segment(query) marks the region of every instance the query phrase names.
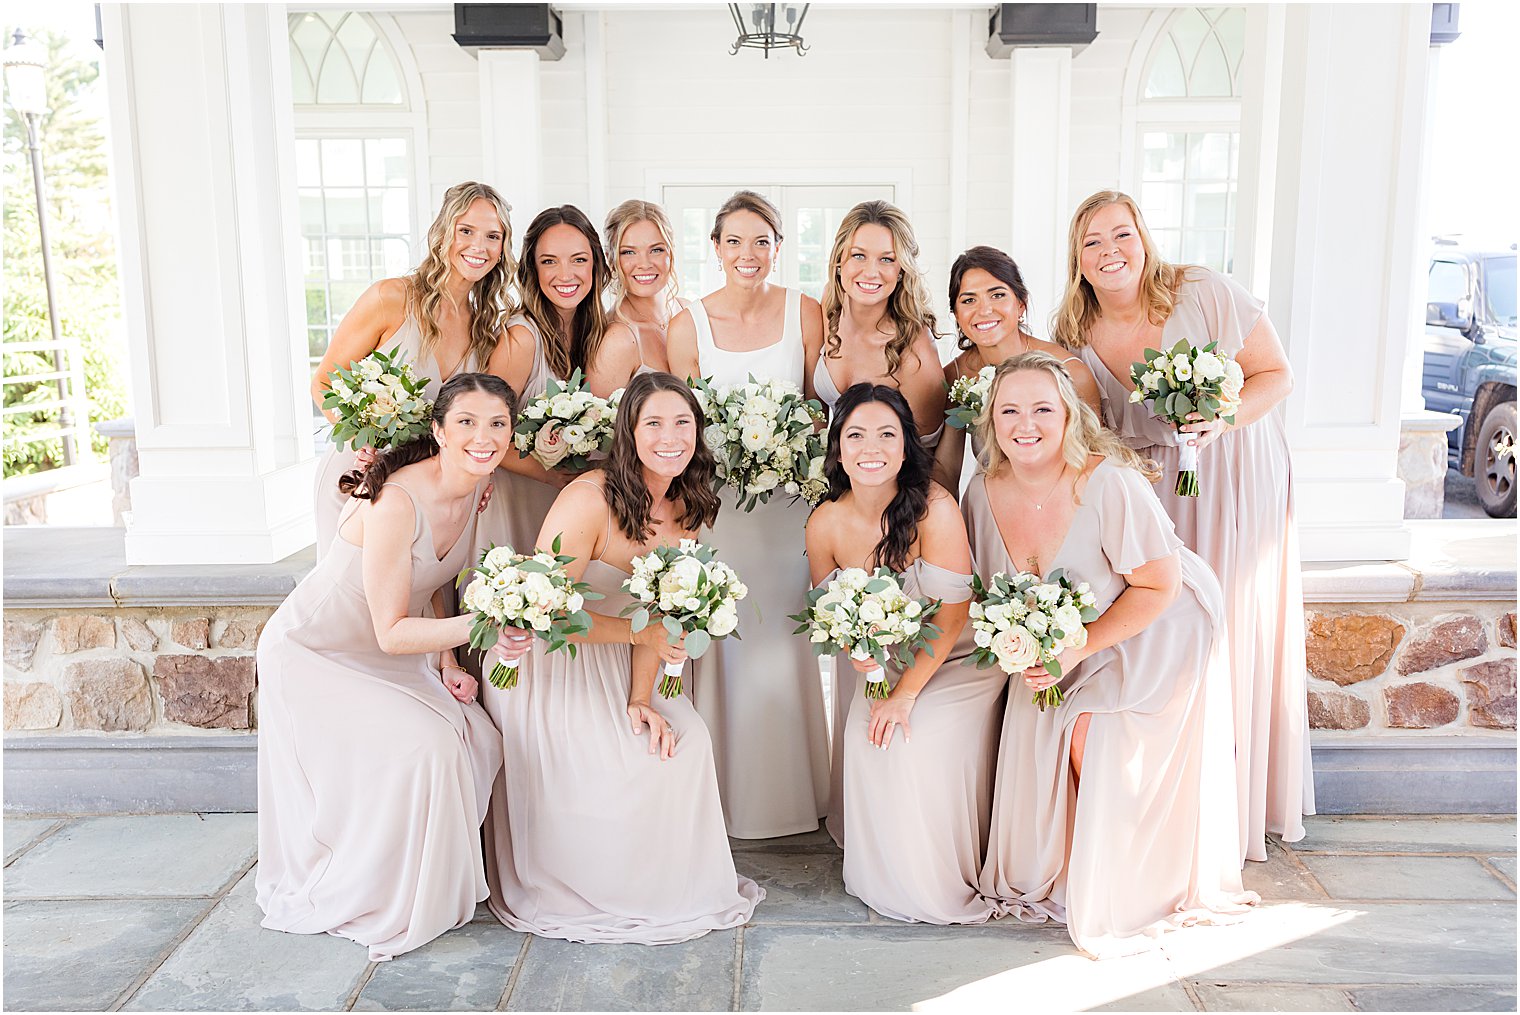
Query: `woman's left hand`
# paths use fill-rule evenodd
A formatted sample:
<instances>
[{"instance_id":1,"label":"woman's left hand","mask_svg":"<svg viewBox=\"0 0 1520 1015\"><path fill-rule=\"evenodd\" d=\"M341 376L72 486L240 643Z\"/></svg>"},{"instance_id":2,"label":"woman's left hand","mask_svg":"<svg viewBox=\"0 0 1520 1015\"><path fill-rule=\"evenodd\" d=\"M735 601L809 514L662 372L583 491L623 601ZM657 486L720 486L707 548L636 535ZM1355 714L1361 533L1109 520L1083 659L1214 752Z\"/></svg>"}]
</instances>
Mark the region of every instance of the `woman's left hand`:
<instances>
[{"instance_id":1,"label":"woman's left hand","mask_svg":"<svg viewBox=\"0 0 1520 1015\"><path fill-rule=\"evenodd\" d=\"M488 481L477 506L477 513L483 513L489 504L493 494L494 488L494 481Z\"/></svg>"},{"instance_id":2,"label":"woman's left hand","mask_svg":"<svg viewBox=\"0 0 1520 1015\"><path fill-rule=\"evenodd\" d=\"M663 761L673 757L676 745L676 734L663 717L649 703L634 701L627 706L627 713L632 722L632 732L636 735L641 735L647 725L650 738L650 753L656 755Z\"/></svg>"},{"instance_id":3,"label":"woman's left hand","mask_svg":"<svg viewBox=\"0 0 1520 1015\"><path fill-rule=\"evenodd\" d=\"M871 701L868 737L873 745L883 750L888 749L894 732L900 727L905 744L912 742L909 718L916 699L894 694L885 699L877 699Z\"/></svg>"},{"instance_id":4,"label":"woman's left hand","mask_svg":"<svg viewBox=\"0 0 1520 1015\"><path fill-rule=\"evenodd\" d=\"M456 666L448 666L441 671L441 680L454 698L463 703L470 703L476 700L478 692L478 684L474 677L463 669Z\"/></svg>"},{"instance_id":5,"label":"woman's left hand","mask_svg":"<svg viewBox=\"0 0 1520 1015\"><path fill-rule=\"evenodd\" d=\"M1204 420L1200 413L1194 412L1187 415L1188 422L1178 429L1181 432L1197 434L1197 446L1200 451L1216 441L1232 426L1220 418L1210 421Z\"/></svg>"}]
</instances>

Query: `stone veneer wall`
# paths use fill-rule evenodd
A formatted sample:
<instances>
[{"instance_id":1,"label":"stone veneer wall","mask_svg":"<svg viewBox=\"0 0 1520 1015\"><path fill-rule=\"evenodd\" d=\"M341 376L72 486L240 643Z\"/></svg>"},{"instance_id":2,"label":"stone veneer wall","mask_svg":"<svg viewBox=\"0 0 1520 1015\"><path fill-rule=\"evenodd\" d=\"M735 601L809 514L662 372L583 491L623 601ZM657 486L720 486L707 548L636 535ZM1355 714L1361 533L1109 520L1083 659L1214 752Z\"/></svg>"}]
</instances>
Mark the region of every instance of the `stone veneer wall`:
<instances>
[{"instance_id":1,"label":"stone veneer wall","mask_svg":"<svg viewBox=\"0 0 1520 1015\"><path fill-rule=\"evenodd\" d=\"M80 611L7 610L4 621L4 729L65 733L83 731L191 732L197 730L249 730L255 728L255 649L258 636L274 607L198 608L132 608Z\"/></svg>"},{"instance_id":2,"label":"stone veneer wall","mask_svg":"<svg viewBox=\"0 0 1520 1015\"><path fill-rule=\"evenodd\" d=\"M1306 611L1310 727L1375 736L1385 731L1427 731L1443 734L1478 734L1516 729L1516 613L1511 602L1410 602L1358 604L1317 604Z\"/></svg>"}]
</instances>

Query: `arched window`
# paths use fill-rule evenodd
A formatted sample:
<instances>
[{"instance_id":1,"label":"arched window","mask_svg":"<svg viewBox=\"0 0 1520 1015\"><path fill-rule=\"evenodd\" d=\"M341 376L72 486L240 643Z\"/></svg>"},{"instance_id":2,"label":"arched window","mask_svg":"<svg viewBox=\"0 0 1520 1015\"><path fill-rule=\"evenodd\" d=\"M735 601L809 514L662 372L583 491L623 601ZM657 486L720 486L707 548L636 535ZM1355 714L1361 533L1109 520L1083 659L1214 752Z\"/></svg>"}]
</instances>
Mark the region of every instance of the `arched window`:
<instances>
[{"instance_id":1,"label":"arched window","mask_svg":"<svg viewBox=\"0 0 1520 1015\"><path fill-rule=\"evenodd\" d=\"M1233 268L1239 144L1241 66L1244 54L1246 13L1242 7L1194 7L1156 12L1142 34L1129 75L1126 98L1129 132L1133 140L1132 171L1126 175L1162 254L1167 260L1204 264L1229 273Z\"/></svg>"},{"instance_id":2,"label":"arched window","mask_svg":"<svg viewBox=\"0 0 1520 1015\"><path fill-rule=\"evenodd\" d=\"M419 148L426 136L421 91L407 45L389 18L360 12L323 10L289 12L288 23L309 354L314 365L320 360L338 323L368 285L380 278L403 274L413 266L422 220L418 194L426 193Z\"/></svg>"}]
</instances>

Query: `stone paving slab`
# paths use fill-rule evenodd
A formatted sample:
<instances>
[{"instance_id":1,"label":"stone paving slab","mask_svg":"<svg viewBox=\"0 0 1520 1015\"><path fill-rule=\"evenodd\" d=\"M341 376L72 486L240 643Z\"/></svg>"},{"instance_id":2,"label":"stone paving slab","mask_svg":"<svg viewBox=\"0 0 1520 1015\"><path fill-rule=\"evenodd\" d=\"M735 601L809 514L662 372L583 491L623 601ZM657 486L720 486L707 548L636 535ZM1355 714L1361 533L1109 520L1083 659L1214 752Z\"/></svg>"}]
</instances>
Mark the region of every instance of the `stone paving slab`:
<instances>
[{"instance_id":1,"label":"stone paving slab","mask_svg":"<svg viewBox=\"0 0 1520 1015\"><path fill-rule=\"evenodd\" d=\"M1242 873L1245 888L1258 893L1264 899L1277 900L1322 900L1327 896L1310 874L1276 842L1270 839L1267 843L1268 859L1264 862L1248 862Z\"/></svg>"},{"instance_id":2,"label":"stone paving slab","mask_svg":"<svg viewBox=\"0 0 1520 1015\"><path fill-rule=\"evenodd\" d=\"M667 946L580 944L549 938L533 938L522 960L523 968L510 996L507 1011L729 1011L733 1000L736 930L713 932L692 941Z\"/></svg>"},{"instance_id":3,"label":"stone paving slab","mask_svg":"<svg viewBox=\"0 0 1520 1015\"><path fill-rule=\"evenodd\" d=\"M1516 1011L1517 995L1515 990L1498 990L1482 987L1365 987L1350 990L1353 999L1361 1011L1409 1011L1413 1012L1434 1011Z\"/></svg>"},{"instance_id":4,"label":"stone paving slab","mask_svg":"<svg viewBox=\"0 0 1520 1015\"><path fill-rule=\"evenodd\" d=\"M31 843L44 832L58 824L57 820L46 818L17 818L5 817L3 821L3 844L5 863L9 864L22 849Z\"/></svg>"},{"instance_id":5,"label":"stone paving slab","mask_svg":"<svg viewBox=\"0 0 1520 1015\"><path fill-rule=\"evenodd\" d=\"M757 908L754 915L754 924L798 921L821 922L867 923L870 909L845 891L842 878L842 853L835 851L827 853L777 853L750 851L734 854L737 872L751 878L766 889L767 897Z\"/></svg>"},{"instance_id":6,"label":"stone paving slab","mask_svg":"<svg viewBox=\"0 0 1520 1015\"><path fill-rule=\"evenodd\" d=\"M1201 927L1164 937L1162 946L1179 977L1204 977L1221 982L1254 981L1306 984L1366 984L1485 985L1514 988L1517 913L1514 903L1293 902L1264 906L1241 924L1224 927Z\"/></svg>"},{"instance_id":7,"label":"stone paving slab","mask_svg":"<svg viewBox=\"0 0 1520 1015\"><path fill-rule=\"evenodd\" d=\"M1332 856L1310 855L1301 859L1332 898L1389 900L1438 899L1461 900L1486 899L1514 899L1515 893L1485 869L1477 859L1464 857L1396 856Z\"/></svg>"},{"instance_id":8,"label":"stone paving slab","mask_svg":"<svg viewBox=\"0 0 1520 1015\"><path fill-rule=\"evenodd\" d=\"M262 929L254 894L254 871L250 871L128 1002L126 1010L218 1011L299 1010L330 1010L344 1007L369 965L367 949L356 943L325 934L309 935L288 934Z\"/></svg>"},{"instance_id":9,"label":"stone paving slab","mask_svg":"<svg viewBox=\"0 0 1520 1015\"><path fill-rule=\"evenodd\" d=\"M1434 852L1512 854L1516 853L1516 821L1515 817L1478 817L1465 815L1392 818L1348 816L1311 816L1304 818L1306 834L1302 841L1291 845L1296 852Z\"/></svg>"},{"instance_id":10,"label":"stone paving slab","mask_svg":"<svg viewBox=\"0 0 1520 1015\"><path fill-rule=\"evenodd\" d=\"M103 900L73 901L9 902L4 907L4 999L7 1010L100 1011L109 1008L204 911L209 903L204 900Z\"/></svg>"},{"instance_id":11,"label":"stone paving slab","mask_svg":"<svg viewBox=\"0 0 1520 1015\"><path fill-rule=\"evenodd\" d=\"M1213 1012L1250 1012L1261 1011L1284 1012L1345 1012L1356 1011L1345 990L1331 987L1252 983L1193 982L1192 986L1207 1010Z\"/></svg>"},{"instance_id":12,"label":"stone paving slab","mask_svg":"<svg viewBox=\"0 0 1520 1015\"><path fill-rule=\"evenodd\" d=\"M1492 857L1488 858L1490 863L1507 875L1513 882L1517 881L1517 864L1516 857L1512 856L1506 857Z\"/></svg>"},{"instance_id":13,"label":"stone paving slab","mask_svg":"<svg viewBox=\"0 0 1520 1015\"><path fill-rule=\"evenodd\" d=\"M768 852L785 851L820 852L839 851L826 830L821 826L816 830L789 836L757 840L729 838L731 851L736 852L752 850L763 850Z\"/></svg>"},{"instance_id":14,"label":"stone paving slab","mask_svg":"<svg viewBox=\"0 0 1520 1015\"><path fill-rule=\"evenodd\" d=\"M527 935L509 930L488 914L489 922L477 921L445 934L420 948L378 965L360 993L353 1011L487 1011L495 1009L503 995Z\"/></svg>"},{"instance_id":15,"label":"stone paving slab","mask_svg":"<svg viewBox=\"0 0 1520 1015\"><path fill-rule=\"evenodd\" d=\"M95 817L73 820L5 869L6 899L74 897L213 896L256 855L256 814L178 814Z\"/></svg>"}]
</instances>

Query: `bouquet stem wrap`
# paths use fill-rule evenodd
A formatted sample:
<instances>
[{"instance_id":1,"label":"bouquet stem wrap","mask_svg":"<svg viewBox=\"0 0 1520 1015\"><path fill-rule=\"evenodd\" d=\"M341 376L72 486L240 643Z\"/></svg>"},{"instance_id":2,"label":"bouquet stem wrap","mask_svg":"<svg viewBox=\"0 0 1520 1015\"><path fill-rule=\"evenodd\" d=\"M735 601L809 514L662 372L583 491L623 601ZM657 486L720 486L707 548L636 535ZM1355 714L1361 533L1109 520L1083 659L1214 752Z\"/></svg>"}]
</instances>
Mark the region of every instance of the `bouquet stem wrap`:
<instances>
[{"instance_id":1,"label":"bouquet stem wrap","mask_svg":"<svg viewBox=\"0 0 1520 1015\"><path fill-rule=\"evenodd\" d=\"M519 663L507 663L494 653L495 661L487 677L490 684L494 687L501 690L509 690L517 687L519 668Z\"/></svg>"},{"instance_id":2,"label":"bouquet stem wrap","mask_svg":"<svg viewBox=\"0 0 1520 1015\"><path fill-rule=\"evenodd\" d=\"M1199 496L1200 487L1198 475L1198 434L1179 431L1174 435L1179 449L1178 475L1175 487L1175 493L1180 496L1193 497Z\"/></svg>"},{"instance_id":3,"label":"bouquet stem wrap","mask_svg":"<svg viewBox=\"0 0 1520 1015\"><path fill-rule=\"evenodd\" d=\"M889 696L890 688L884 669L880 666L876 666L865 674L866 685L864 695L868 699L883 700Z\"/></svg>"},{"instance_id":4,"label":"bouquet stem wrap","mask_svg":"<svg viewBox=\"0 0 1520 1015\"><path fill-rule=\"evenodd\" d=\"M663 675L658 690L661 696L668 699L676 697L682 693L684 664L665 662L663 666Z\"/></svg>"}]
</instances>

